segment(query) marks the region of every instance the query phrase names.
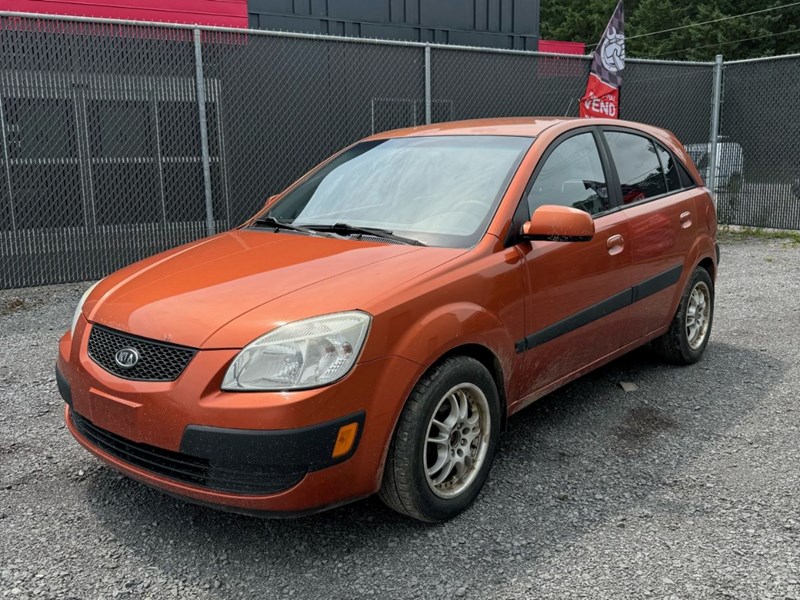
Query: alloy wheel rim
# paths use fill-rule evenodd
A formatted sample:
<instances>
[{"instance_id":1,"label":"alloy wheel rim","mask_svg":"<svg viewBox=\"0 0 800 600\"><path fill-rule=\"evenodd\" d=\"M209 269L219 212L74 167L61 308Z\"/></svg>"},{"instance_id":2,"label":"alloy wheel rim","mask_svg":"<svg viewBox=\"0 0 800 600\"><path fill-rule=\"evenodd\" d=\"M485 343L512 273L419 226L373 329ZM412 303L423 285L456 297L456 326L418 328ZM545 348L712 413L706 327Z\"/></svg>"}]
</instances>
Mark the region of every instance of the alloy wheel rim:
<instances>
[{"instance_id":1,"label":"alloy wheel rim","mask_svg":"<svg viewBox=\"0 0 800 600\"><path fill-rule=\"evenodd\" d=\"M696 283L690 294L688 301L686 315L686 333L689 346L692 350L696 350L702 345L706 338L709 329L711 304L710 299L710 291L706 283L701 281Z\"/></svg>"},{"instance_id":2,"label":"alloy wheel rim","mask_svg":"<svg viewBox=\"0 0 800 600\"><path fill-rule=\"evenodd\" d=\"M478 386L471 383L461 383L450 389L440 400L428 424L423 453L423 465L427 482L431 490L438 496L446 499L453 498L463 493L474 481L481 469L488 451L491 422L488 402L485 395Z\"/></svg>"}]
</instances>

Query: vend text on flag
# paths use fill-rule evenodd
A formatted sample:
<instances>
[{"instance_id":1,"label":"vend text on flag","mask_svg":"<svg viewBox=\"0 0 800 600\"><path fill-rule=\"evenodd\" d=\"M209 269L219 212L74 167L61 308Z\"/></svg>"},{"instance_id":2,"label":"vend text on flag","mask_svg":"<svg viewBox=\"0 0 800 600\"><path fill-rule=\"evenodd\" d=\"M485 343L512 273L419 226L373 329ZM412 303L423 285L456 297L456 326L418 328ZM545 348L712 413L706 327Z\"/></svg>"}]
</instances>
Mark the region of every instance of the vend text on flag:
<instances>
[{"instance_id":1,"label":"vend text on flag","mask_svg":"<svg viewBox=\"0 0 800 600\"><path fill-rule=\"evenodd\" d=\"M619 118L619 94L625 62L624 9L622 0L620 0L604 32L600 42L594 53L585 93L580 102L580 117L594 117Z\"/></svg>"}]
</instances>

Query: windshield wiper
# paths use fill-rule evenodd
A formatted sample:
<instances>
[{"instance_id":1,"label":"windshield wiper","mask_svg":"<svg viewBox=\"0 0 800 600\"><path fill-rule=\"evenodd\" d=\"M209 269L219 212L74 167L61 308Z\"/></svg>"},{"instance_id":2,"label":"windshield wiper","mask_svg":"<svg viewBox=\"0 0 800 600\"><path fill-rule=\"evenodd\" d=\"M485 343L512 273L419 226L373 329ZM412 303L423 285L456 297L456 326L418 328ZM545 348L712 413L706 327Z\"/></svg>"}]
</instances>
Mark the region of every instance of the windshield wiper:
<instances>
[{"instance_id":1,"label":"windshield wiper","mask_svg":"<svg viewBox=\"0 0 800 600\"><path fill-rule=\"evenodd\" d=\"M263 217L256 220L253 224L255 226L264 226L278 230L284 230L293 231L310 235L318 236L321 234L306 227L290 224L270 216L268 217Z\"/></svg>"},{"instance_id":2,"label":"windshield wiper","mask_svg":"<svg viewBox=\"0 0 800 600\"><path fill-rule=\"evenodd\" d=\"M338 222L332 225L328 224L309 224L305 226L306 229L323 232L333 233L341 235L354 235L361 236L365 235L375 237L387 239L410 245L424 246L426 245L418 240L395 235L390 231L385 229L355 226L347 223Z\"/></svg>"}]
</instances>

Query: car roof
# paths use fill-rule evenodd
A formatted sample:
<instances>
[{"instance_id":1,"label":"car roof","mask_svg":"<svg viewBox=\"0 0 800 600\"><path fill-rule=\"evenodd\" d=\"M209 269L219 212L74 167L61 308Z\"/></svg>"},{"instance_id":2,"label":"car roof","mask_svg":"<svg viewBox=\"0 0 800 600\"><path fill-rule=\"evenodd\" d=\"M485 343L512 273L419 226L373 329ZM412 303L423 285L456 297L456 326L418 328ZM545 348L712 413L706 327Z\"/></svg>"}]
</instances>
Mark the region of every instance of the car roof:
<instances>
[{"instance_id":1,"label":"car roof","mask_svg":"<svg viewBox=\"0 0 800 600\"><path fill-rule=\"evenodd\" d=\"M574 119L553 117L517 117L513 118L492 118L445 122L387 131L375 135L368 139L382 139L402 137L431 136L440 135L497 135L535 137L544 130L553 125Z\"/></svg>"},{"instance_id":2,"label":"car roof","mask_svg":"<svg viewBox=\"0 0 800 600\"><path fill-rule=\"evenodd\" d=\"M534 116L527 117L493 118L457 121L438 123L388 131L376 134L366 139L372 140L407 137L455 135L487 135L536 137L545 130L555 126L564 125L558 129L566 129L577 126L601 125L610 126L614 125L628 127L652 134L657 131L663 134L663 130L642 123L612 119Z\"/></svg>"}]
</instances>

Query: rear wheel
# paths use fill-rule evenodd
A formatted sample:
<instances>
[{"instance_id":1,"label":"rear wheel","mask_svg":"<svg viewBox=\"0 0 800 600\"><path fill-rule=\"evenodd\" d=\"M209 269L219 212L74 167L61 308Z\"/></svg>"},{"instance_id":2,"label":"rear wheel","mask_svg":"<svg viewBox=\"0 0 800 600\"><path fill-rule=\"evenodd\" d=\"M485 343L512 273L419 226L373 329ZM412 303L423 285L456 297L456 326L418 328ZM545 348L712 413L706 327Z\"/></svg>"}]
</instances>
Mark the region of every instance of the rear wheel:
<instances>
[{"instance_id":1,"label":"rear wheel","mask_svg":"<svg viewBox=\"0 0 800 600\"><path fill-rule=\"evenodd\" d=\"M707 345L710 334L713 318L714 289L710 274L702 267L697 267L690 279L669 329L664 335L654 341L654 345L666 359L673 363L686 365L695 363L700 359Z\"/></svg>"},{"instance_id":2,"label":"rear wheel","mask_svg":"<svg viewBox=\"0 0 800 600\"><path fill-rule=\"evenodd\" d=\"M422 521L437 522L452 518L470 505L478 494L490 470L499 437L500 413L498 392L491 374L479 361L468 357L451 357L434 367L415 387L402 413L390 447L379 497L392 509Z\"/></svg>"}]
</instances>

